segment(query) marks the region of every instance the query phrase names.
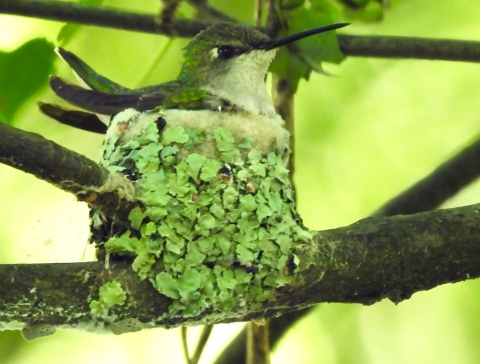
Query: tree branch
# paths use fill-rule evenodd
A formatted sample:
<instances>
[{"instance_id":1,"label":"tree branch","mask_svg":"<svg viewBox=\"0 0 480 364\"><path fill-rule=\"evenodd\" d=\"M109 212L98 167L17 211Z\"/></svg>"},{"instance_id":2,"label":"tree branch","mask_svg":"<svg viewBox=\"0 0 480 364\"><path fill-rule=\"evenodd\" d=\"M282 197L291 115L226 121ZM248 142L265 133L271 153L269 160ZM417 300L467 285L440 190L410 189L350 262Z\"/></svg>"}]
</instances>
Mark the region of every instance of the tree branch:
<instances>
[{"instance_id":1,"label":"tree branch","mask_svg":"<svg viewBox=\"0 0 480 364\"><path fill-rule=\"evenodd\" d=\"M65 148L36 134L20 130L5 124L0 123L0 135L2 135L2 143L0 143L0 162L31 174L38 178L50 183L67 192L73 193L81 201L88 202L90 206L100 211L105 215L110 217L120 224L128 223L128 214L138 203L129 198L134 188L131 183L119 174L111 173L86 157Z\"/></svg>"},{"instance_id":2,"label":"tree branch","mask_svg":"<svg viewBox=\"0 0 480 364\"><path fill-rule=\"evenodd\" d=\"M49 20L67 22L140 32L160 34L155 23L155 15L150 14L130 12L106 7L95 7L83 5L75 3L56 1L30 0L5 0L0 2L0 13L25 16ZM199 20L183 19L172 19L172 28L177 36L182 37L192 37L203 29L213 23Z\"/></svg>"},{"instance_id":3,"label":"tree branch","mask_svg":"<svg viewBox=\"0 0 480 364\"><path fill-rule=\"evenodd\" d=\"M342 52L346 55L351 56L389 58L398 58L438 60L473 62L480 62L480 42L409 37L337 35ZM0 4L0 13L25 16L58 21L68 22L149 33L160 34L155 24L155 16L150 14L143 14L102 7L92 7L79 4L56 1L28 0L2 0ZM200 31L213 23L207 21L173 18L170 30L180 37L192 37ZM269 34L269 30L264 30Z\"/></svg>"},{"instance_id":4,"label":"tree branch","mask_svg":"<svg viewBox=\"0 0 480 364\"><path fill-rule=\"evenodd\" d=\"M417 215L388 218L371 218L348 227L316 233L315 244L304 247L299 256L303 266L292 285L278 290L278 300L243 316L224 317L220 322L227 322L272 316L324 301L370 303L388 297L396 302L409 297L412 293L441 284L480 276L480 269L477 239L480 230L478 208L474 206ZM130 268L130 263L112 261L108 270L100 262L70 264L22 265L0 266L1 305L0 312L29 326L41 324L75 326L92 324L96 319L92 317L88 304L103 283L113 280L119 281L129 294L128 304L117 309L120 320L136 318L150 327L158 325L167 327L184 323L185 319L166 316L170 300L162 296L147 282L138 283L138 277ZM105 178L105 171L89 160L31 133L24 132L5 125L0 125L3 141L0 147L0 161L21 169L62 187L68 182L65 189L78 194L81 184L101 186ZM64 306L68 308L64 317L58 317L58 309ZM67 314L73 309L77 315ZM0 315L0 322L7 318Z\"/></svg>"},{"instance_id":5,"label":"tree branch","mask_svg":"<svg viewBox=\"0 0 480 364\"><path fill-rule=\"evenodd\" d=\"M339 35L340 48L345 55L352 56L366 57L416 59L453 61L472 62L480 62L480 42L476 41L469 41L427 38L391 36L365 36Z\"/></svg>"},{"instance_id":6,"label":"tree branch","mask_svg":"<svg viewBox=\"0 0 480 364\"><path fill-rule=\"evenodd\" d=\"M372 304L385 298L397 303L409 298L415 292L427 290L439 285L480 277L480 245L478 241L480 234L480 204L464 207L406 216L368 218L346 227L316 233L313 244L304 246L299 254L300 260L300 272L295 275L293 283L277 290L276 301L266 301L262 307L240 315L233 310L214 322L231 322L272 317L321 302L334 302ZM128 295L125 303L110 309L118 317L114 329L123 322L136 319L146 328L155 326L170 327L187 323L192 324L204 323L201 317L186 318L167 314L170 299L159 294L148 281L139 282L137 274L130 269L130 263L111 261L107 270L102 262L56 264L0 265L0 322L11 323L3 328L16 329L34 325L51 325L64 328L71 327L97 329L109 324L101 318L92 316L88 303L97 297L100 286L107 282L114 280L120 283Z\"/></svg>"}]
</instances>

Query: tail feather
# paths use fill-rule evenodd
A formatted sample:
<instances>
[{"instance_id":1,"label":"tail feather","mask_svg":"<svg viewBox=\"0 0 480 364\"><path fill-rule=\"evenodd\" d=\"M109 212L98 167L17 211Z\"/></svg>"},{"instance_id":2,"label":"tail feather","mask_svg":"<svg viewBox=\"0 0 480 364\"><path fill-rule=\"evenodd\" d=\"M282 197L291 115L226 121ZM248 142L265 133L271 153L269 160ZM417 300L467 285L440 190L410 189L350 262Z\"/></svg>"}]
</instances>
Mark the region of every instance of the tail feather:
<instances>
[{"instance_id":1,"label":"tail feather","mask_svg":"<svg viewBox=\"0 0 480 364\"><path fill-rule=\"evenodd\" d=\"M63 124L87 131L101 134L105 134L107 130L107 126L100 120L96 114L94 114L82 111L68 109L58 105L39 102L37 104L42 112L46 115Z\"/></svg>"},{"instance_id":2,"label":"tail feather","mask_svg":"<svg viewBox=\"0 0 480 364\"><path fill-rule=\"evenodd\" d=\"M52 75L50 78L50 85L55 94L70 103L83 109L96 113L108 115L112 115L122 111L128 108L134 108L138 109L138 102L141 98L141 94L134 94L114 95L94 90L87 90L79 86L70 84L56 76Z\"/></svg>"}]
</instances>

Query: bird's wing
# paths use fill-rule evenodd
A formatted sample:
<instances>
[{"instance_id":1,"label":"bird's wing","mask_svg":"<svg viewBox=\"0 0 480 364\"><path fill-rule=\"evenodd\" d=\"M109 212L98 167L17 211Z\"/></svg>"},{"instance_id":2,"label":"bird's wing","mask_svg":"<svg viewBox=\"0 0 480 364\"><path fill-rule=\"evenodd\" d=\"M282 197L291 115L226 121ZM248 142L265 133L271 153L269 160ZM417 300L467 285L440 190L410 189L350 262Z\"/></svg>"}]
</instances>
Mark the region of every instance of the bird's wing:
<instances>
[{"instance_id":1,"label":"bird's wing","mask_svg":"<svg viewBox=\"0 0 480 364\"><path fill-rule=\"evenodd\" d=\"M79 80L84 82L89 87L94 90L111 94L125 94L130 92L131 90L118 84L99 74L77 56L71 52L59 47L58 46L55 50L58 55L69 65Z\"/></svg>"},{"instance_id":2,"label":"bird's wing","mask_svg":"<svg viewBox=\"0 0 480 364\"><path fill-rule=\"evenodd\" d=\"M58 77L52 75L50 78L50 86L57 96L76 106L91 112L108 115L113 115L126 109L130 108L134 108L140 111L147 110L140 107L138 103L142 95L138 93L124 94L110 94L94 90L88 90L76 85L70 84Z\"/></svg>"}]
</instances>

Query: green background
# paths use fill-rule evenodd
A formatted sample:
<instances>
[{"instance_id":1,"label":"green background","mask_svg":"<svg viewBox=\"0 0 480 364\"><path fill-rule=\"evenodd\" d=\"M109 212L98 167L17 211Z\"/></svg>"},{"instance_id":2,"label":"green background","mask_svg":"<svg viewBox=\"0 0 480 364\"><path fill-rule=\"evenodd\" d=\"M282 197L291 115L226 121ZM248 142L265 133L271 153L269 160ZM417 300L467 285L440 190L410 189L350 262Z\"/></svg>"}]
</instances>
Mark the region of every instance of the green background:
<instances>
[{"instance_id":1,"label":"green background","mask_svg":"<svg viewBox=\"0 0 480 364\"><path fill-rule=\"evenodd\" d=\"M307 226L318 230L347 225L367 216L386 201L429 173L440 163L477 138L480 127L480 68L478 64L433 61L368 59L350 57L339 66L325 65L332 78L313 73L309 82L301 80L295 106L295 116L297 121L296 180L299 210ZM370 307L348 304L322 304L288 333L273 354L272 363L474 363L480 362L480 323L479 280L438 287L430 291L414 294L412 298L398 305L385 300ZM73 197L25 173L0 165L1 230L0 263L66 262L91 259L93 255L86 243L88 236L87 208ZM74 331L59 331L54 335L29 343L24 342L19 332L0 332L0 362L8 364L67 362L71 364L114 362L118 364L151 362L183 363L179 330L154 329L120 336L92 334ZM68 29L63 46L77 54L100 73L130 88L170 80L178 73L181 60L181 49L188 40L169 41L166 37L82 26ZM402 1L392 1L383 21L377 24L354 24L340 31L347 34L393 35L480 40L480 3L476 0L430 0ZM46 85L42 89L24 93L28 98L7 120L22 129L39 133L64 146L98 160L101 137L60 125L39 113L35 101L58 102ZM0 51L11 52L33 38L44 37L54 44L62 23L0 15ZM216 326L202 362L209 363L221 347L241 328L241 324ZM474 183L444 205L450 207L479 202L480 184ZM211 4L246 20L251 16L252 2L242 1L236 5L219 0ZM157 0L138 2L112 0L103 4L127 9L156 12ZM55 61L56 74L74 80L64 63ZM0 88L15 93L17 84L6 76ZM17 70L30 69L32 65L16 61ZM34 65L41 72L50 72L47 66ZM189 331L193 340L198 329Z\"/></svg>"}]
</instances>

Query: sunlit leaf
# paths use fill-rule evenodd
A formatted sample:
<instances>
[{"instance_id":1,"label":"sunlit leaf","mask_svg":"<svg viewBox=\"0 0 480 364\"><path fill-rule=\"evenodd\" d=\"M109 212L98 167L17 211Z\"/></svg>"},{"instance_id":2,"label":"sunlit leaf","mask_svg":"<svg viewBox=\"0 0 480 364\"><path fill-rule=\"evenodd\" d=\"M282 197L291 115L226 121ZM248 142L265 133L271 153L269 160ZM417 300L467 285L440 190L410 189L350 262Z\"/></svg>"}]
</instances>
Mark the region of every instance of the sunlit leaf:
<instances>
[{"instance_id":1,"label":"sunlit leaf","mask_svg":"<svg viewBox=\"0 0 480 364\"><path fill-rule=\"evenodd\" d=\"M317 34L303 39L281 49L271 67L272 72L279 75L287 81L295 91L301 78L307 78L312 70L322 73L321 62L340 63L345 57L339 49L336 33L333 31ZM309 29L331 24L333 23L331 15L324 9L320 10L312 7L309 9L302 7L289 12L289 16L288 29L280 33L279 37Z\"/></svg>"},{"instance_id":2,"label":"sunlit leaf","mask_svg":"<svg viewBox=\"0 0 480 364\"><path fill-rule=\"evenodd\" d=\"M52 44L46 40L38 38L27 42L12 52L0 52L0 121L6 123L11 123L15 113L24 102L46 85L49 76L53 70L53 64L55 57Z\"/></svg>"}]
</instances>

